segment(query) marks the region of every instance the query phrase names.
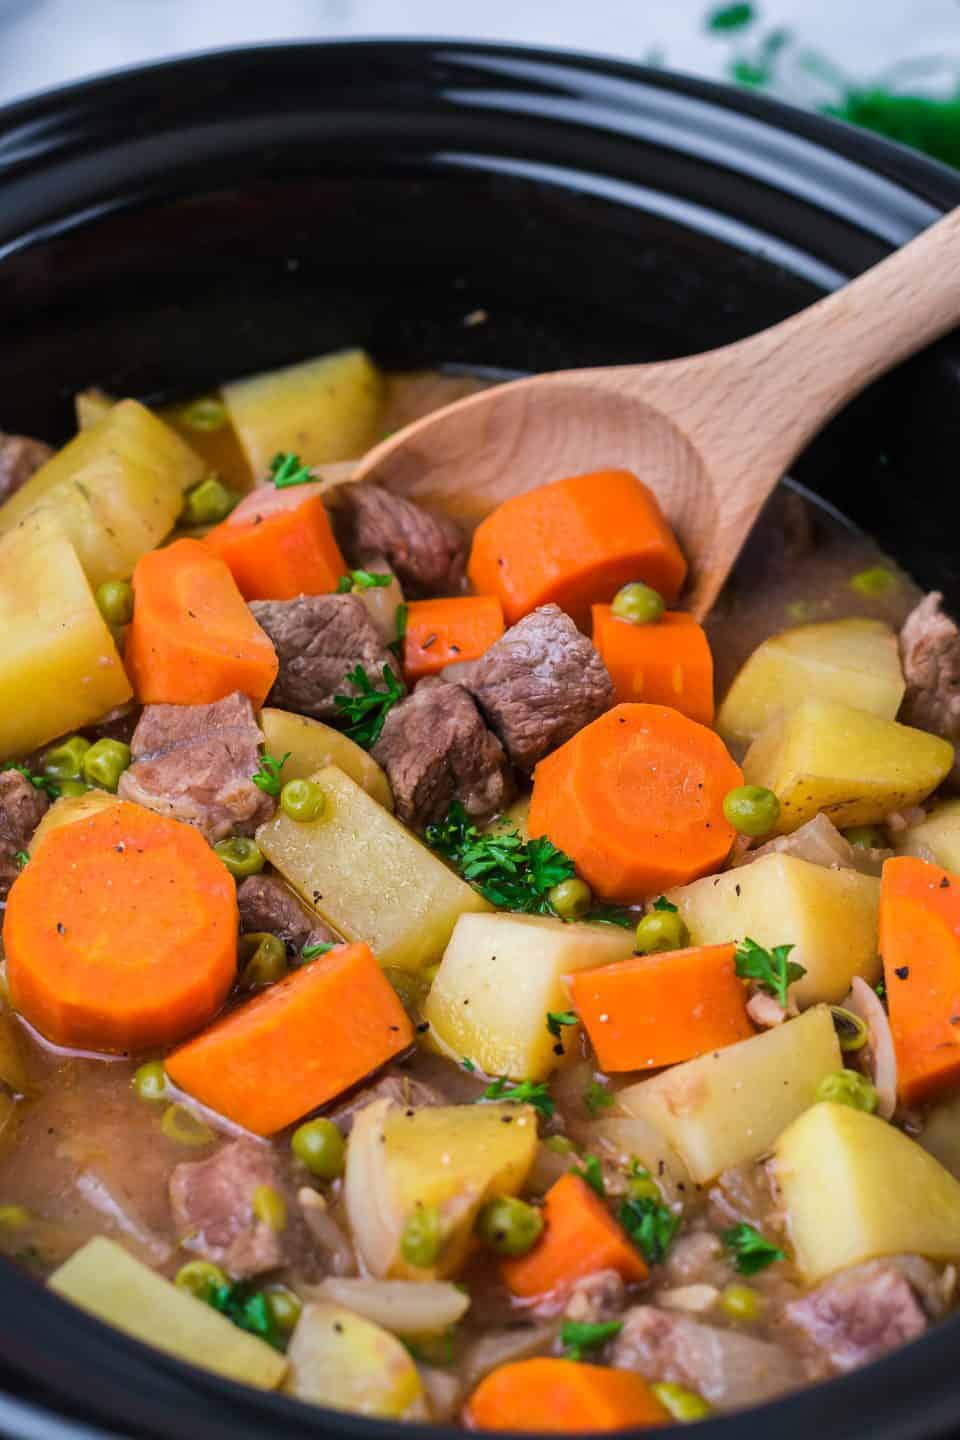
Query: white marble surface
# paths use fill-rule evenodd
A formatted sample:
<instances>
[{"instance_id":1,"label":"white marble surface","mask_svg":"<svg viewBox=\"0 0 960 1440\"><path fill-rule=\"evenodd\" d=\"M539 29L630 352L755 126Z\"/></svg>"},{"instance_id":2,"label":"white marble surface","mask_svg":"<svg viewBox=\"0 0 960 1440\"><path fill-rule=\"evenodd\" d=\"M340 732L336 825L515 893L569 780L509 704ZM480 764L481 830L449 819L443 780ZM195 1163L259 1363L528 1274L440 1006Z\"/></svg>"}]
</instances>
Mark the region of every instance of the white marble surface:
<instances>
[{"instance_id":1,"label":"white marble surface","mask_svg":"<svg viewBox=\"0 0 960 1440\"><path fill-rule=\"evenodd\" d=\"M710 0L479 0L244 0L0 0L0 103L66 81L124 65L235 44L304 38L436 35L558 45L642 60L656 50L672 68L720 77L727 48L703 32L702 19ZM911 56L950 55L960 60L960 0L766 0L761 6L765 22L789 25L855 75L870 76L884 67Z\"/></svg>"}]
</instances>

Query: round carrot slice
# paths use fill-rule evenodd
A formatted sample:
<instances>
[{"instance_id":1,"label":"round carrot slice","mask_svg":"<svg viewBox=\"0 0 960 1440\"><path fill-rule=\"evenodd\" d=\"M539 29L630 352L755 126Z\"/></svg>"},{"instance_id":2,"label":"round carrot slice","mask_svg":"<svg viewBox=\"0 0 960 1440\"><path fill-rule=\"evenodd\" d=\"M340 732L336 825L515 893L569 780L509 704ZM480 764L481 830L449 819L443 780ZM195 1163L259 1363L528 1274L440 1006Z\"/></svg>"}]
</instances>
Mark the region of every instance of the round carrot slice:
<instances>
[{"instance_id":1,"label":"round carrot slice","mask_svg":"<svg viewBox=\"0 0 960 1440\"><path fill-rule=\"evenodd\" d=\"M47 833L10 891L3 931L11 1002L29 1023L55 1044L112 1053L128 1053L173 1043L207 1023L223 1004L235 977L238 915L234 881L196 829L124 802Z\"/></svg>"}]
</instances>

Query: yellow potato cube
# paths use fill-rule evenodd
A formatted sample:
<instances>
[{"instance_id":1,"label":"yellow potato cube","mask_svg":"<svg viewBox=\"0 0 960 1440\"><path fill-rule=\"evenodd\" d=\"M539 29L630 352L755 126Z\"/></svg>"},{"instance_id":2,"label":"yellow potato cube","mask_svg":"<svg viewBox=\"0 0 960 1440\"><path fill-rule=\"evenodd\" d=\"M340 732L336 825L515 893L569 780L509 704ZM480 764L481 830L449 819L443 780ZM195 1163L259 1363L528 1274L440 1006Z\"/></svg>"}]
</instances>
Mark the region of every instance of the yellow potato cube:
<instances>
[{"instance_id":1,"label":"yellow potato cube","mask_svg":"<svg viewBox=\"0 0 960 1440\"><path fill-rule=\"evenodd\" d=\"M899 852L931 861L949 870L960 872L960 799L951 799L937 803L922 821L893 836L893 843Z\"/></svg>"},{"instance_id":2,"label":"yellow potato cube","mask_svg":"<svg viewBox=\"0 0 960 1440\"><path fill-rule=\"evenodd\" d=\"M960 1182L913 1140L880 1118L840 1104L817 1104L797 1119L781 1137L776 1148L776 1173L797 1265L808 1282L817 1282L831 1273L881 1256L907 1254L938 1261L960 1261Z\"/></svg>"},{"instance_id":3,"label":"yellow potato cube","mask_svg":"<svg viewBox=\"0 0 960 1440\"><path fill-rule=\"evenodd\" d=\"M287 756L281 774L284 783L292 779L308 778L319 770L333 764L388 810L393 811L394 805L391 788L384 772L371 755L342 733L317 720L288 711L267 707L260 712L260 723L266 751L278 759Z\"/></svg>"},{"instance_id":4,"label":"yellow potato cube","mask_svg":"<svg viewBox=\"0 0 960 1440\"><path fill-rule=\"evenodd\" d=\"M423 1387L415 1361L401 1341L379 1325L339 1304L322 1301L305 1305L286 1353L290 1368L284 1390L300 1400L359 1415L396 1420L425 1420L429 1418Z\"/></svg>"},{"instance_id":5,"label":"yellow potato cube","mask_svg":"<svg viewBox=\"0 0 960 1440\"><path fill-rule=\"evenodd\" d=\"M63 825L87 818L103 809L112 807L120 803L119 795L95 788L79 796L62 796L47 810L33 834L29 843L28 852L32 856L40 842L47 834Z\"/></svg>"}]
</instances>

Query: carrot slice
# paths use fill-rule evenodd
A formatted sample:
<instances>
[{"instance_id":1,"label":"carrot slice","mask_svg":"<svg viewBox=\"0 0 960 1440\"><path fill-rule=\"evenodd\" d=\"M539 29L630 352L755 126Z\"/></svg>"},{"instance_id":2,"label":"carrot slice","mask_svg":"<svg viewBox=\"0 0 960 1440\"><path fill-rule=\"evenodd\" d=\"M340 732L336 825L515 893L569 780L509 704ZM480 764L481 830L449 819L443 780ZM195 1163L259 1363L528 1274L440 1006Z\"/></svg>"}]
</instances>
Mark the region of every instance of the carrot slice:
<instances>
[{"instance_id":1,"label":"carrot slice","mask_svg":"<svg viewBox=\"0 0 960 1440\"><path fill-rule=\"evenodd\" d=\"M126 635L124 659L138 702L145 703L210 704L238 690L260 707L272 687L279 665L272 643L258 625L240 593L227 566L201 541L182 539L167 547L140 558L133 574L134 616Z\"/></svg>"},{"instance_id":2,"label":"carrot slice","mask_svg":"<svg viewBox=\"0 0 960 1440\"><path fill-rule=\"evenodd\" d=\"M512 624L537 607L554 601L584 629L588 622L591 603L609 601L626 582L641 580L656 588L668 601L675 598L686 578L686 562L651 490L627 470L605 470L564 479L514 496L500 505L479 526L474 536L468 570L475 591L500 597L507 622Z\"/></svg>"},{"instance_id":3,"label":"carrot slice","mask_svg":"<svg viewBox=\"0 0 960 1440\"><path fill-rule=\"evenodd\" d=\"M174 1083L209 1107L258 1135L269 1135L328 1102L413 1044L413 1028L400 1002L367 945L361 943L341 947L274 984L167 1057L166 1068Z\"/></svg>"},{"instance_id":4,"label":"carrot slice","mask_svg":"<svg viewBox=\"0 0 960 1440\"><path fill-rule=\"evenodd\" d=\"M617 618L609 605L593 605L593 642L612 677L616 702L646 702L671 706L699 723L712 726L715 712L712 654L703 628L687 612L667 612L658 623L637 625Z\"/></svg>"},{"instance_id":5,"label":"carrot slice","mask_svg":"<svg viewBox=\"0 0 960 1440\"><path fill-rule=\"evenodd\" d=\"M644 1280L648 1274L647 1264L601 1200L579 1176L568 1172L552 1185L544 1197L543 1215L545 1226L540 1240L526 1256L501 1262L501 1277L512 1294L523 1299L553 1297L560 1303L572 1284L578 1279L603 1269L614 1269L628 1282Z\"/></svg>"},{"instance_id":6,"label":"carrot slice","mask_svg":"<svg viewBox=\"0 0 960 1440\"><path fill-rule=\"evenodd\" d=\"M627 1071L655 1068L675 1064L747 1038L755 1034L746 1011L747 992L735 971L735 944L726 944L630 958L621 962L564 977L575 1008L588 1033L601 1068L606 1071Z\"/></svg>"},{"instance_id":7,"label":"carrot slice","mask_svg":"<svg viewBox=\"0 0 960 1440\"><path fill-rule=\"evenodd\" d=\"M960 1085L960 876L918 858L903 856L887 860L883 866L879 918L879 936L897 1068L899 1097L905 1106L916 1106Z\"/></svg>"},{"instance_id":8,"label":"carrot slice","mask_svg":"<svg viewBox=\"0 0 960 1440\"><path fill-rule=\"evenodd\" d=\"M474 1390L464 1410L464 1421L470 1428L527 1432L589 1433L671 1423L669 1414L643 1378L634 1372L557 1358L541 1357L504 1365L488 1374Z\"/></svg>"},{"instance_id":9,"label":"carrot slice","mask_svg":"<svg viewBox=\"0 0 960 1440\"><path fill-rule=\"evenodd\" d=\"M448 664L477 659L504 633L504 619L500 601L495 597L478 595L415 601L408 604L404 654L404 669L409 682L438 673Z\"/></svg>"},{"instance_id":10,"label":"carrot slice","mask_svg":"<svg viewBox=\"0 0 960 1440\"><path fill-rule=\"evenodd\" d=\"M622 703L598 718L536 766L528 825L530 836L546 836L569 855L598 896L627 903L689 881L718 868L728 856L736 834L723 815L724 794L743 783L742 774L716 733L665 706Z\"/></svg>"},{"instance_id":11,"label":"carrot slice","mask_svg":"<svg viewBox=\"0 0 960 1440\"><path fill-rule=\"evenodd\" d=\"M323 594L333 592L347 567L334 536L322 496L323 486L317 483L285 488L261 486L240 502L229 518L206 535L204 541L228 566L244 599L289 599L301 594Z\"/></svg>"},{"instance_id":12,"label":"carrot slice","mask_svg":"<svg viewBox=\"0 0 960 1440\"><path fill-rule=\"evenodd\" d=\"M212 1019L225 1000L236 975L237 900L234 881L196 829L134 805L122 802L46 834L10 891L3 932L12 1005L41 1033L56 1044L107 1052L134 1052L178 1041Z\"/></svg>"}]
</instances>

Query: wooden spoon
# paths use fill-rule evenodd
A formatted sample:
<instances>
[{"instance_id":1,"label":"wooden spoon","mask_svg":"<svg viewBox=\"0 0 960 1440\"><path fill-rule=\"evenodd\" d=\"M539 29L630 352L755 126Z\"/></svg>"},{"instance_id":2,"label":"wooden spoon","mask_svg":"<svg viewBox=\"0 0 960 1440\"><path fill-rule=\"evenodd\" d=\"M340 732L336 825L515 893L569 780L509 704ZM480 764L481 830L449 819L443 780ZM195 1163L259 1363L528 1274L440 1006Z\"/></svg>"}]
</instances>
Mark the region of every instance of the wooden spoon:
<instances>
[{"instance_id":1,"label":"wooden spoon","mask_svg":"<svg viewBox=\"0 0 960 1440\"><path fill-rule=\"evenodd\" d=\"M601 468L628 467L655 490L690 563L689 609L702 618L716 598L764 502L793 460L825 422L867 384L960 323L960 212L959 208L853 282L771 329L717 350L671 362L563 371L503 384L449 406L403 428L368 453L353 472L356 480L370 480L452 514L471 529L503 499L558 478Z\"/></svg>"}]
</instances>

